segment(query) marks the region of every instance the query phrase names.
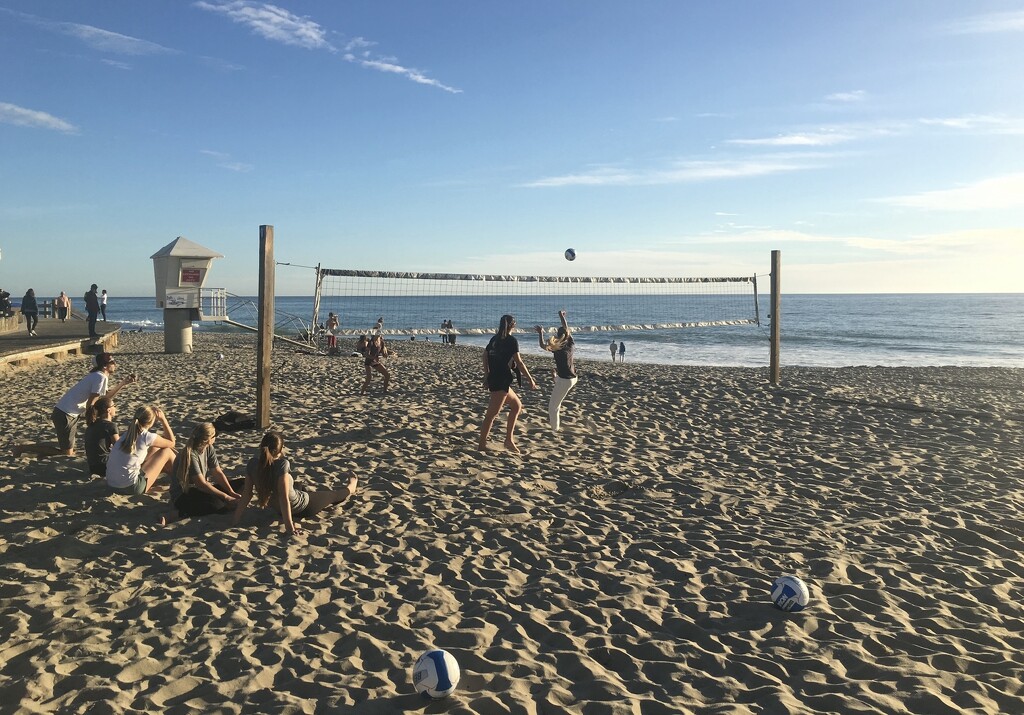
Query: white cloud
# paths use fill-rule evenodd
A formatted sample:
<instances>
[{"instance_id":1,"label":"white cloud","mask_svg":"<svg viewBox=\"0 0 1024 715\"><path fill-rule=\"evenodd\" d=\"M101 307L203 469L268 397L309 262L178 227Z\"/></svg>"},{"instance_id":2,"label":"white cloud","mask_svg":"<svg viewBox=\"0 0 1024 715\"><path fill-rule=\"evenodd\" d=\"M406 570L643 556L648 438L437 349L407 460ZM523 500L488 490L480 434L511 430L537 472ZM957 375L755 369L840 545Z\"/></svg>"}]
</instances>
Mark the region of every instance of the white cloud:
<instances>
[{"instance_id":1,"label":"white cloud","mask_svg":"<svg viewBox=\"0 0 1024 715\"><path fill-rule=\"evenodd\" d=\"M269 40L310 49L335 49L327 39L327 32L316 22L294 14L285 9L269 4L239 0L223 3L208 2L204 0L200 0L193 5L201 9L222 14L236 23L247 26L255 33Z\"/></svg>"},{"instance_id":2,"label":"white cloud","mask_svg":"<svg viewBox=\"0 0 1024 715\"><path fill-rule=\"evenodd\" d=\"M176 51L152 42L95 27L90 25L66 22L57 22L26 13L17 12L1 7L0 12L17 17L24 22L34 25L48 31L74 37L96 50L103 52L135 56L176 53Z\"/></svg>"},{"instance_id":3,"label":"white cloud","mask_svg":"<svg viewBox=\"0 0 1024 715\"><path fill-rule=\"evenodd\" d=\"M852 141L857 138L855 135L836 132L803 132L762 138L725 140L727 144L762 146L829 146Z\"/></svg>"},{"instance_id":4,"label":"white cloud","mask_svg":"<svg viewBox=\"0 0 1024 715\"><path fill-rule=\"evenodd\" d=\"M945 25L946 31L956 34L985 34L1007 32L1024 32L1024 10L983 14L964 18Z\"/></svg>"},{"instance_id":5,"label":"white cloud","mask_svg":"<svg viewBox=\"0 0 1024 715\"><path fill-rule=\"evenodd\" d=\"M101 62L115 68L125 70L131 70L132 66L124 62L119 61L110 59L102 59Z\"/></svg>"},{"instance_id":6,"label":"white cloud","mask_svg":"<svg viewBox=\"0 0 1024 715\"><path fill-rule=\"evenodd\" d=\"M347 61L354 63L366 68L388 73L397 74L417 83L435 87L450 93L459 94L462 90L444 84L437 80L428 77L419 70L396 64L392 60L361 58L350 53L346 53L343 57Z\"/></svg>"},{"instance_id":7,"label":"white cloud","mask_svg":"<svg viewBox=\"0 0 1024 715\"><path fill-rule=\"evenodd\" d=\"M104 52L136 56L175 53L176 51L152 42L128 36L87 25L61 22L51 24L63 33L77 38L94 49Z\"/></svg>"},{"instance_id":8,"label":"white cloud","mask_svg":"<svg viewBox=\"0 0 1024 715\"><path fill-rule=\"evenodd\" d=\"M1024 207L1024 172L986 179L956 188L923 192L915 194L883 198L877 200L892 205L919 209L949 211L977 211Z\"/></svg>"},{"instance_id":9,"label":"white cloud","mask_svg":"<svg viewBox=\"0 0 1024 715\"><path fill-rule=\"evenodd\" d=\"M251 164L234 161L229 153L212 150L203 149L198 152L211 157L217 161L217 166L232 171L240 173L246 173L251 172L255 167Z\"/></svg>"},{"instance_id":10,"label":"white cloud","mask_svg":"<svg viewBox=\"0 0 1024 715\"><path fill-rule=\"evenodd\" d=\"M539 188L573 186L633 186L674 184L726 179L746 178L816 168L817 164L811 163L810 158L797 158L786 155L777 157L767 156L752 160L686 161L665 169L630 170L602 167L581 173L542 178L520 185L529 188Z\"/></svg>"},{"instance_id":11,"label":"white cloud","mask_svg":"<svg viewBox=\"0 0 1024 715\"><path fill-rule=\"evenodd\" d=\"M826 101L846 103L862 102L866 99L867 93L863 90L852 90L854 91L838 92L830 94L825 97Z\"/></svg>"},{"instance_id":12,"label":"white cloud","mask_svg":"<svg viewBox=\"0 0 1024 715\"><path fill-rule=\"evenodd\" d=\"M982 131L993 134L1024 134L1024 120L998 115L985 115L970 114L960 116L937 118L922 118L917 121L921 124L927 126L937 126L950 129L972 131L978 132Z\"/></svg>"},{"instance_id":13,"label":"white cloud","mask_svg":"<svg viewBox=\"0 0 1024 715\"><path fill-rule=\"evenodd\" d=\"M252 31L268 40L315 50L325 50L334 53L340 51L327 39L328 31L316 22L306 17L301 17L275 5L248 0L232 0L228 2L214 2L207 0L197 0L193 5L198 8L226 16L234 22L249 27ZM441 89L450 93L462 93L460 89L454 88L428 76L421 70L399 64L396 58L373 54L369 48L374 47L377 43L356 36L345 44L342 58L346 61L368 69L398 75L416 83Z\"/></svg>"},{"instance_id":14,"label":"white cloud","mask_svg":"<svg viewBox=\"0 0 1024 715\"><path fill-rule=\"evenodd\" d=\"M10 103L0 102L0 122L20 126L52 130L68 134L78 134L78 128L66 121L45 112L28 109Z\"/></svg>"}]
</instances>

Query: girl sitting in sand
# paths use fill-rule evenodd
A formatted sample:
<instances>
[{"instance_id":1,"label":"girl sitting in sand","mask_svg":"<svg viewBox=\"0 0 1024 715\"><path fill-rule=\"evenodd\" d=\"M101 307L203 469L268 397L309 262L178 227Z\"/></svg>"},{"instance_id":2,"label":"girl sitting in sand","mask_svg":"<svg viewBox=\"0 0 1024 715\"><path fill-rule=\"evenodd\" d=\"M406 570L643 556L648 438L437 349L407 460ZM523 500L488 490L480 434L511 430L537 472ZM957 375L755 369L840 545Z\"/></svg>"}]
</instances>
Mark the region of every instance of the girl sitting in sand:
<instances>
[{"instance_id":1,"label":"girl sitting in sand","mask_svg":"<svg viewBox=\"0 0 1024 715\"><path fill-rule=\"evenodd\" d=\"M106 396L97 399L86 408L86 422L88 426L84 435L85 453L90 474L105 477L108 460L112 447L119 437L116 425L113 421L116 416L116 408L111 398Z\"/></svg>"},{"instance_id":2,"label":"girl sitting in sand","mask_svg":"<svg viewBox=\"0 0 1024 715\"><path fill-rule=\"evenodd\" d=\"M247 463L243 492L236 504L233 525L238 525L247 506L255 493L258 507L271 506L277 510L289 533L295 534L301 531L295 520L313 516L329 506L343 502L356 493L359 479L354 475L349 478L346 487L340 490L309 492L296 488L289 470L289 461L283 457L284 447L283 439L278 433L268 432L263 437L256 456Z\"/></svg>"},{"instance_id":3,"label":"girl sitting in sand","mask_svg":"<svg viewBox=\"0 0 1024 715\"><path fill-rule=\"evenodd\" d=\"M216 427L207 421L194 428L182 451L176 458L171 474L170 501L173 507L172 518L202 516L217 513L226 513L242 496L237 490L243 488L244 478L229 479L219 464L214 445L216 438Z\"/></svg>"},{"instance_id":4,"label":"girl sitting in sand","mask_svg":"<svg viewBox=\"0 0 1024 715\"><path fill-rule=\"evenodd\" d=\"M543 328L539 325L535 326L540 347L545 350L553 353L556 367L555 372L554 384L549 403L549 423L556 432L560 426L560 407L569 390L576 384L578 379L574 367L574 342L566 318L566 312L562 310L558 312L561 324L556 334L545 343L543 336Z\"/></svg>"},{"instance_id":5,"label":"girl sitting in sand","mask_svg":"<svg viewBox=\"0 0 1024 715\"><path fill-rule=\"evenodd\" d=\"M511 315L503 315L500 320L498 331L490 340L483 355L484 385L490 392L490 399L481 428L479 447L481 451L487 451L487 439L492 425L498 413L505 404L509 404L509 414L506 428L505 449L516 453L520 452L514 441L514 431L518 417L522 410L522 401L511 387L513 379L513 365L528 379L531 389L536 389L537 385L520 356L518 341L512 334L515 327L515 318Z\"/></svg>"},{"instance_id":6,"label":"girl sitting in sand","mask_svg":"<svg viewBox=\"0 0 1024 715\"><path fill-rule=\"evenodd\" d=\"M175 437L163 411L159 408L143 406L136 411L133 420L126 433L120 436L110 452L106 472L107 483L116 492L124 494L143 494L148 492L160 476L168 470L175 455ZM149 431L158 420L161 424L162 436Z\"/></svg>"}]
</instances>

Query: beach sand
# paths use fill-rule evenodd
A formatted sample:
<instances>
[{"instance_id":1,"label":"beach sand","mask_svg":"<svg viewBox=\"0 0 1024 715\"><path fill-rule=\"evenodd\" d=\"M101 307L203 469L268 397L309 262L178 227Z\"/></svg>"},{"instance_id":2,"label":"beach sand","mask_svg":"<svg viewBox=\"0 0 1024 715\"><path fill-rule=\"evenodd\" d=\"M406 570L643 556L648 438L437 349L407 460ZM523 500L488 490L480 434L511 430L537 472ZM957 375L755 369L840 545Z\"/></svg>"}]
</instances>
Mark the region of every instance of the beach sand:
<instances>
[{"instance_id":1,"label":"beach sand","mask_svg":"<svg viewBox=\"0 0 1024 715\"><path fill-rule=\"evenodd\" d=\"M501 451L504 412L495 423L489 455L474 449L485 404L479 347L393 341L394 390L384 395L379 378L362 397L360 358L312 356L282 344L274 351L272 427L283 433L297 482L308 488L340 487L353 471L363 480L355 499L304 523L306 536L290 538L268 514L252 508L238 529L223 515L159 525L166 496L121 497L84 473L84 458L11 458L12 443L51 439L50 412L60 395L89 369L87 360L75 359L2 374L4 455L0 460L0 707L3 712L83 712L811 713L1024 713L1024 370L953 368L783 369L783 386L769 387L767 370L579 362L580 380L562 408L563 431L552 435L546 417L553 362L524 335L520 343L541 389L527 393L518 432L521 458ZM254 411L255 337L196 333L193 355L164 355L161 334L124 335L117 355L120 368L142 378L118 397L121 425L142 401L162 405L179 436L231 409ZM457 693L427 706L413 692L410 669L417 656L432 645L450 650L463 670ZM805 579L812 603L799 614L776 610L768 595L771 579L790 572ZM219 435L217 448L230 476L240 475L262 434L252 430Z\"/></svg>"}]
</instances>

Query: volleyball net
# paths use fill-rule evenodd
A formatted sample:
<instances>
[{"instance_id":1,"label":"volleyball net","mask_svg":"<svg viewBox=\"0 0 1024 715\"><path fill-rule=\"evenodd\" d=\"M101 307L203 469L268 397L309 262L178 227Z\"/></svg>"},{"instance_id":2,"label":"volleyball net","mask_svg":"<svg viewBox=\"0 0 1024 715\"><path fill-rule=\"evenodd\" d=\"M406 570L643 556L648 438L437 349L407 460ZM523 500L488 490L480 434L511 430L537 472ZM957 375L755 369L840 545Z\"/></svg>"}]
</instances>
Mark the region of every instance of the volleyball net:
<instances>
[{"instance_id":1,"label":"volleyball net","mask_svg":"<svg viewBox=\"0 0 1024 715\"><path fill-rule=\"evenodd\" d=\"M446 330L461 335L493 334L503 313L515 316L519 332L529 331L539 324L550 330L559 325L558 312L564 309L573 332L666 330L716 326L760 325L756 277L580 277L426 273L337 269L327 269L317 266L312 319L314 326L322 325L333 312L340 320L339 335L360 335L374 331L381 320L384 335L435 335Z\"/></svg>"}]
</instances>

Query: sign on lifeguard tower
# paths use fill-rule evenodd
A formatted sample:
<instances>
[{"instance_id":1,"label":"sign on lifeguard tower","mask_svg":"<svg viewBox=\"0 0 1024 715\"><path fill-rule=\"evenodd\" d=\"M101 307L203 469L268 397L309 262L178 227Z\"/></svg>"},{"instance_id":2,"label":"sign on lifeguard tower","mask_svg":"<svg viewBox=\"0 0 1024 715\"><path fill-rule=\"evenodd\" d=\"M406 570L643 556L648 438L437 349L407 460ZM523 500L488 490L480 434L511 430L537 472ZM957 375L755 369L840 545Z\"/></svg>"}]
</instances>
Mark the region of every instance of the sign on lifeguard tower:
<instances>
[{"instance_id":1,"label":"sign on lifeguard tower","mask_svg":"<svg viewBox=\"0 0 1024 715\"><path fill-rule=\"evenodd\" d=\"M213 260L225 256L180 236L151 256L154 263L157 307L164 309L165 353L184 353L192 351L192 322L199 320L222 320L226 317L222 289L203 289L206 277ZM213 309L204 309L204 303L208 303Z\"/></svg>"}]
</instances>

